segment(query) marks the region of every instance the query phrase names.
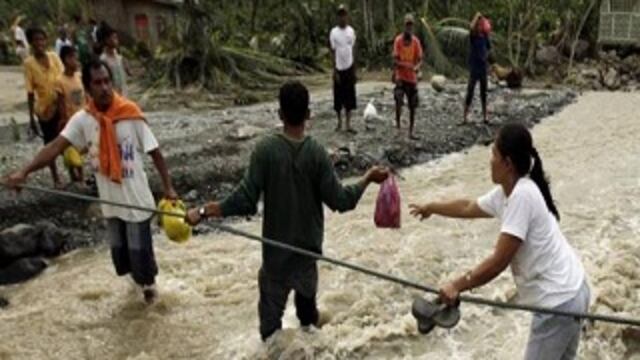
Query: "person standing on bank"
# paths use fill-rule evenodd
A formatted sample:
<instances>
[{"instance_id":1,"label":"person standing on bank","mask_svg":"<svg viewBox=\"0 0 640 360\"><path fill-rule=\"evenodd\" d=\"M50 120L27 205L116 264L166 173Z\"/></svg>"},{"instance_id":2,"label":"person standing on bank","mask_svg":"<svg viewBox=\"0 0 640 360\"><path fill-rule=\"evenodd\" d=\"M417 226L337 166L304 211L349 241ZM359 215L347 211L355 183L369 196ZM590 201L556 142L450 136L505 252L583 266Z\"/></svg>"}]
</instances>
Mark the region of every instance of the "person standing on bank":
<instances>
[{"instance_id":1,"label":"person standing on bank","mask_svg":"<svg viewBox=\"0 0 640 360\"><path fill-rule=\"evenodd\" d=\"M56 40L55 45L55 53L62 58L61 55L61 49L66 46L73 46L71 39L69 38L68 29L66 25L64 25L60 27L59 32L59 36Z\"/></svg>"},{"instance_id":2,"label":"person standing on bank","mask_svg":"<svg viewBox=\"0 0 640 360\"><path fill-rule=\"evenodd\" d=\"M149 154L160 177L166 199L176 199L177 195L173 187L165 161L158 144L138 105L116 93L112 86L112 77L108 65L101 61L92 60L83 68L82 79L85 89L90 96L90 101L84 109L76 113L57 137L36 155L28 165L6 178L8 186L18 189L26 182L29 175L45 166L72 145L79 149L88 149L89 162L94 171L100 199L154 209L155 203L144 167L143 156ZM102 214L107 222L107 230L110 240L111 256L117 275L122 276L130 275L139 288L146 303L152 303L157 297L155 282L158 270L154 254L151 227L152 216L149 212L102 205Z\"/></svg>"},{"instance_id":3,"label":"person standing on bank","mask_svg":"<svg viewBox=\"0 0 640 360\"><path fill-rule=\"evenodd\" d=\"M396 125L399 130L401 127L401 118L403 105L405 96L407 97L410 116L409 138L412 140L420 139L414 135L415 112L419 102L417 86L418 80L417 73L421 70L423 55L423 50L419 40L413 33L414 18L411 14L407 14L404 19L405 27L404 32L397 36L394 42L393 52L394 64L395 68L393 76L393 80L395 84L394 95L396 107Z\"/></svg>"},{"instance_id":4,"label":"person standing on bank","mask_svg":"<svg viewBox=\"0 0 640 360\"><path fill-rule=\"evenodd\" d=\"M533 144L531 135L526 127L520 124L507 124L500 129L492 149L491 166L491 179L498 186L477 200L457 200L445 202L434 202L423 205L410 205L412 215L424 219L434 215L456 218L500 218L501 230L493 253L474 269L446 284L440 290L440 299L448 304L455 304L460 293L483 285L493 280L510 265L516 285L519 303L551 308L562 311L588 312L590 293L582 263L560 229L558 211L554 203L545 175L541 158ZM573 359L576 355L580 337L581 321L570 317L534 313L525 355L526 360Z\"/></svg>"},{"instance_id":5,"label":"person standing on bank","mask_svg":"<svg viewBox=\"0 0 640 360\"><path fill-rule=\"evenodd\" d=\"M357 79L356 74L355 53L356 35L354 30L349 24L349 18L347 9L344 5L340 5L337 12L338 20L338 25L331 30L330 35L330 48L332 56L333 72L333 82L334 110L337 112L338 124L335 131L341 131L342 127L342 109L345 109L346 127L346 131L355 135L356 131L351 126L351 112L356 109L357 105L356 96L356 83Z\"/></svg>"},{"instance_id":6,"label":"person standing on bank","mask_svg":"<svg viewBox=\"0 0 640 360\"><path fill-rule=\"evenodd\" d=\"M58 136L60 130L59 126L60 116L57 106L56 82L65 69L57 54L47 50L47 33L41 28L34 27L27 30L27 38L33 50L33 54L28 56L23 63L25 75L25 85L27 92L31 135L41 135L46 146ZM54 157L49 165L55 188L62 188L62 183L58 173ZM36 118L39 125L36 125Z\"/></svg>"},{"instance_id":7,"label":"person standing on bank","mask_svg":"<svg viewBox=\"0 0 640 360\"><path fill-rule=\"evenodd\" d=\"M127 77L131 76L131 72L128 66L126 59L119 53L119 36L116 30L106 24L102 24L97 34L100 45L103 46L103 51L99 58L108 65L113 75L113 86L114 90L124 97L128 95Z\"/></svg>"},{"instance_id":8,"label":"person standing on bank","mask_svg":"<svg viewBox=\"0 0 640 360\"><path fill-rule=\"evenodd\" d=\"M56 89L58 96L58 110L60 114L60 121L59 125L60 131L64 128L73 115L82 109L86 103L86 99L80 71L76 48L72 46L63 46L60 51L60 56L65 68L63 73L58 79L56 83ZM71 181L82 184L84 184L83 169L81 164L75 164L65 161L65 165L68 169ZM65 157L69 157L71 153L80 155L80 151L72 146L65 150Z\"/></svg>"},{"instance_id":9,"label":"person standing on bank","mask_svg":"<svg viewBox=\"0 0 640 360\"><path fill-rule=\"evenodd\" d=\"M476 84L480 81L480 95L482 107L483 121L485 124L489 124L487 109L487 98L488 76L489 62L488 64L489 53L491 49L491 44L489 36L489 24L487 19L479 13L477 13L470 24L470 45L469 68L470 74L465 101L464 114L462 125L468 124L468 117L474 94Z\"/></svg>"}]
</instances>

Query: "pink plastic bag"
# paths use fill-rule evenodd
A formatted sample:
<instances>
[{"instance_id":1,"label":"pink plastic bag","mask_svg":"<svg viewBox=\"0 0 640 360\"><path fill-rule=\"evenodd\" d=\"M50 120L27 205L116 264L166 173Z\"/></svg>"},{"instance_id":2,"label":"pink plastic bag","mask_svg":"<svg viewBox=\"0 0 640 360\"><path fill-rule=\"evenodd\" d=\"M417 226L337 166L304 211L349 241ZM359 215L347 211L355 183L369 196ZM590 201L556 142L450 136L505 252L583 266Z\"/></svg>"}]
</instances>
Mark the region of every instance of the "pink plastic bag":
<instances>
[{"instance_id":1,"label":"pink plastic bag","mask_svg":"<svg viewBox=\"0 0 640 360\"><path fill-rule=\"evenodd\" d=\"M382 228L400 228L401 220L401 204L400 195L394 176L389 176L387 180L381 185L377 199L374 220L377 227Z\"/></svg>"}]
</instances>

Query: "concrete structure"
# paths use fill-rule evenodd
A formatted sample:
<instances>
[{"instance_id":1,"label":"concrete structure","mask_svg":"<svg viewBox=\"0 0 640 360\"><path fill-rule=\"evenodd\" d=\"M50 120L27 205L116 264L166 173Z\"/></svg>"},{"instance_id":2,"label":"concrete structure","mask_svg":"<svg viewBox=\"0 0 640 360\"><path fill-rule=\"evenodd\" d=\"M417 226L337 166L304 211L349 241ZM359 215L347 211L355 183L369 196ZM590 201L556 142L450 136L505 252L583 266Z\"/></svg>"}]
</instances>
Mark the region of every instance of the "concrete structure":
<instances>
[{"instance_id":1,"label":"concrete structure","mask_svg":"<svg viewBox=\"0 0 640 360\"><path fill-rule=\"evenodd\" d=\"M178 9L184 0L88 0L90 16L98 22L105 21L117 30L127 35L136 41L145 43L150 46L156 45L162 37L167 28L174 22Z\"/></svg>"},{"instance_id":2,"label":"concrete structure","mask_svg":"<svg viewBox=\"0 0 640 360\"><path fill-rule=\"evenodd\" d=\"M599 43L605 45L631 45L640 46L640 0L603 0L601 5L600 14L599 34L598 39Z\"/></svg>"}]
</instances>

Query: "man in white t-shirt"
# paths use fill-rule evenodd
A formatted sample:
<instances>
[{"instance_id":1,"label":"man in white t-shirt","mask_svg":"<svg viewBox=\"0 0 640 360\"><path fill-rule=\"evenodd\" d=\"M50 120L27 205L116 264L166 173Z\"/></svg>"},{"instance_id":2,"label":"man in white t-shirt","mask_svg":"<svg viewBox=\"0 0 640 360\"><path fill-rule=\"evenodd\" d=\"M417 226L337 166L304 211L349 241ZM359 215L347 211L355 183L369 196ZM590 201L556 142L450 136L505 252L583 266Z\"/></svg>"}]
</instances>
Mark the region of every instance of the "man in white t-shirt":
<instances>
[{"instance_id":1,"label":"man in white t-shirt","mask_svg":"<svg viewBox=\"0 0 640 360\"><path fill-rule=\"evenodd\" d=\"M333 70L333 83L334 109L337 113L338 121L336 131L340 131L342 127L342 117L341 112L344 107L346 120L346 131L353 134L357 133L351 128L351 112L356 109L356 71L354 49L356 41L356 37L354 29L348 25L348 13L345 6L341 5L338 10L337 14L338 18L338 25L331 30L330 35L330 48L332 56Z\"/></svg>"},{"instance_id":2,"label":"man in white t-shirt","mask_svg":"<svg viewBox=\"0 0 640 360\"><path fill-rule=\"evenodd\" d=\"M162 181L165 198L176 199L177 195L174 189L163 157L159 149L158 143L137 105L114 92L111 75L107 65L100 61L92 60L83 70L83 84L93 100L85 109L77 112L69 121L59 136L38 153L30 164L7 178L7 184L15 188L26 181L29 174L46 166L70 145L87 151L89 164L95 172L99 195L101 199L154 209L155 203L144 168L143 158L144 154L150 155ZM120 276L131 274L133 279L141 288L145 301L152 303L156 296L155 279L158 271L154 256L150 225L152 214L142 211L103 205L102 212L107 221L107 226L110 237L111 253L116 272ZM127 113L133 114L127 117Z\"/></svg>"}]
</instances>

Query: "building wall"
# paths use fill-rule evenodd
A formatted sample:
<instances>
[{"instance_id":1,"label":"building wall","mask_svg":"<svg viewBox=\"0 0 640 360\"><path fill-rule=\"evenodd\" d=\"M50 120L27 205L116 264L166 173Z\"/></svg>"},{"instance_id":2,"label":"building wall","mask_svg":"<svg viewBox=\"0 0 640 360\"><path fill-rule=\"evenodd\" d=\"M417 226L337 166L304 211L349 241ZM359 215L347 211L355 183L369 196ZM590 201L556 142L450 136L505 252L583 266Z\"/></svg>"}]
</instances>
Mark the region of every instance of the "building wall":
<instances>
[{"instance_id":1,"label":"building wall","mask_svg":"<svg viewBox=\"0 0 640 360\"><path fill-rule=\"evenodd\" d=\"M161 37L162 28L166 28L173 22L177 9L170 6L157 4L150 1L138 0L130 0L126 2L125 9L129 31L137 41L145 42L150 45L154 45L158 43ZM147 23L146 32L140 25L142 18L146 18Z\"/></svg>"},{"instance_id":2,"label":"building wall","mask_svg":"<svg viewBox=\"0 0 640 360\"><path fill-rule=\"evenodd\" d=\"M640 0L606 0L602 2L600 13L598 43L605 45L631 45L640 46Z\"/></svg>"},{"instance_id":3,"label":"building wall","mask_svg":"<svg viewBox=\"0 0 640 360\"><path fill-rule=\"evenodd\" d=\"M99 22L104 20L118 31L125 33L137 41L145 42L152 46L157 44L161 37L162 27L166 28L173 23L177 12L176 8L172 6L159 4L149 0L91 0L91 16ZM140 25L144 17L146 16L147 22L146 30Z\"/></svg>"},{"instance_id":4,"label":"building wall","mask_svg":"<svg viewBox=\"0 0 640 360\"><path fill-rule=\"evenodd\" d=\"M101 21L105 21L116 30L124 32L128 32L128 24L126 20L125 12L123 4L123 1L117 0L90 0L91 7L90 8L91 17L95 19L98 23Z\"/></svg>"}]
</instances>

